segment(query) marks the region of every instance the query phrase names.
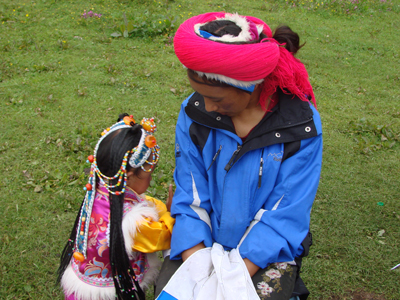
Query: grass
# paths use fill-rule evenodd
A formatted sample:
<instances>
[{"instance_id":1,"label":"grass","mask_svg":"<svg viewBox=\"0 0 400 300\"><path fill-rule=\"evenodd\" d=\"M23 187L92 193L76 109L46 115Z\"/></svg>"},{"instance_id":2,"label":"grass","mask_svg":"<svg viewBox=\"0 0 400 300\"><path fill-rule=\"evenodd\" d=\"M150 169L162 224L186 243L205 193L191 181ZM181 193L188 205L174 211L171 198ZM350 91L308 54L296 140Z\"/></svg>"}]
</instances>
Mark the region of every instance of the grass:
<instances>
[{"instance_id":1,"label":"grass","mask_svg":"<svg viewBox=\"0 0 400 300\"><path fill-rule=\"evenodd\" d=\"M155 116L158 127L157 137L161 146L162 154L156 177L149 190L152 195L165 199L167 184L172 182L174 138L174 128L181 101L192 92L183 69L174 54L171 39L177 25L190 16L209 11L238 12L263 18L273 28L282 23L290 25L307 44L297 55L307 66L324 126L324 159L320 186L313 210L311 227L314 235L314 244L303 268L303 278L312 293L309 299L353 299L356 295L373 295L377 299L396 299L400 298L400 270L390 271L400 260L399 240L400 206L398 201L400 169L399 154L400 115L399 92L400 85L399 56L400 3L396 1L310 1L165 1L109 1L95 0L91 2L43 0L3 0L0 5L0 104L2 112L0 138L0 161L2 177L0 181L0 208L2 215L0 222L0 299L62 299L62 293L54 284L59 255L68 235L83 195L85 160L92 150L100 132L115 121L120 112L133 113L137 118ZM111 38L125 23L123 14L137 29L129 38ZM101 17L81 18L85 10L100 13Z\"/></svg>"}]
</instances>

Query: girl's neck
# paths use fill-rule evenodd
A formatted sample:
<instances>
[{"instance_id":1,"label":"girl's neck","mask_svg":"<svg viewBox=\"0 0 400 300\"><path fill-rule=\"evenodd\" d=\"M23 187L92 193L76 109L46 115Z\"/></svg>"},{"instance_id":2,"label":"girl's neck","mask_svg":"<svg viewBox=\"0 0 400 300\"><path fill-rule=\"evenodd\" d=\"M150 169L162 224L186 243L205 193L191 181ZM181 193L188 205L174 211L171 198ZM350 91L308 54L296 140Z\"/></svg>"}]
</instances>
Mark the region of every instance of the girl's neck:
<instances>
[{"instance_id":1,"label":"girl's neck","mask_svg":"<svg viewBox=\"0 0 400 300\"><path fill-rule=\"evenodd\" d=\"M140 197L140 194L138 193L133 189L127 185L126 188L126 190L128 190L132 192L137 196Z\"/></svg>"}]
</instances>

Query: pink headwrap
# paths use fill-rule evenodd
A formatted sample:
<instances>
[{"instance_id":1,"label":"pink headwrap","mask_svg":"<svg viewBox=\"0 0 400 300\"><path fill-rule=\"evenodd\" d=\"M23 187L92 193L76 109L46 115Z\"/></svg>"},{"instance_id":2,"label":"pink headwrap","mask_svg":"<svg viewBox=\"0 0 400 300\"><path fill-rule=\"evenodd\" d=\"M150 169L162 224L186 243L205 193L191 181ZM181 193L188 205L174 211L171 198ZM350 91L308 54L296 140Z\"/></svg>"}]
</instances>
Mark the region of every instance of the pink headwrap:
<instances>
[{"instance_id":1,"label":"pink headwrap","mask_svg":"<svg viewBox=\"0 0 400 300\"><path fill-rule=\"evenodd\" d=\"M195 71L201 75L204 74L207 78L216 79L229 84L246 87L255 84L262 83L261 88L260 103L264 108L269 97L275 92L278 86L306 102L310 96L315 106L314 94L304 65L272 37L272 32L268 25L258 18L248 16L244 17L234 14L220 13L208 13L192 17L181 24L175 35L174 42L175 53L182 64L186 67ZM261 31L268 37L259 43L249 44L232 44L226 43L226 39L215 37L208 38L202 37L198 29L201 25L217 19L239 20L242 24L247 22L242 28L246 27L247 33L247 41L257 40Z\"/></svg>"}]
</instances>

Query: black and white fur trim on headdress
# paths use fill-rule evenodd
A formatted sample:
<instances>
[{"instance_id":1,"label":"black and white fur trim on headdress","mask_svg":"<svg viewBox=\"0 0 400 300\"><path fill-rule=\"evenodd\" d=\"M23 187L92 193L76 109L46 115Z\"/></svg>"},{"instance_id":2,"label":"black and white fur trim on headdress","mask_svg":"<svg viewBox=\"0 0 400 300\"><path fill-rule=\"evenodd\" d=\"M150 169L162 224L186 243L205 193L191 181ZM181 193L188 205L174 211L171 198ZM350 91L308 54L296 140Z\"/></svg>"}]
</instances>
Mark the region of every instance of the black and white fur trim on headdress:
<instances>
[{"instance_id":1,"label":"black and white fur trim on headdress","mask_svg":"<svg viewBox=\"0 0 400 300\"><path fill-rule=\"evenodd\" d=\"M230 21L236 24L242 30L238 36L234 36L229 34L226 34L221 37L216 36L212 36L208 37L208 39L220 42L228 43L243 42L247 42L251 41L255 39L255 31L253 34L251 31L251 26L249 22L245 17L241 16L237 13L233 14L225 13L225 17L217 18L214 20L223 20ZM198 24L194 25L194 31L200 36L204 36L200 32L200 27L208 23ZM256 28L259 37L263 30L263 26L254 24ZM254 32L254 28L253 29Z\"/></svg>"},{"instance_id":2,"label":"black and white fur trim on headdress","mask_svg":"<svg viewBox=\"0 0 400 300\"><path fill-rule=\"evenodd\" d=\"M265 80L263 79L252 81L240 81L223 75L212 73L206 73L198 71L192 70L200 77L201 77L205 76L207 79L220 81L237 88L247 90L252 87L263 82Z\"/></svg>"}]
</instances>

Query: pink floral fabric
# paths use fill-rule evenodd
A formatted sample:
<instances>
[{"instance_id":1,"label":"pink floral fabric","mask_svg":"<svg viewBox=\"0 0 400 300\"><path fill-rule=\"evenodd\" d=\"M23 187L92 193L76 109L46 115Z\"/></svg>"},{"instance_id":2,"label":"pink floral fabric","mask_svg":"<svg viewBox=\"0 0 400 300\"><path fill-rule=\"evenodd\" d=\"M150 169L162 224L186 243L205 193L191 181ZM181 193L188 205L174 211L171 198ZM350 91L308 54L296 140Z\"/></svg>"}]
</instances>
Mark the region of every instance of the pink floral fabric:
<instances>
[{"instance_id":1,"label":"pink floral fabric","mask_svg":"<svg viewBox=\"0 0 400 300\"><path fill-rule=\"evenodd\" d=\"M110 205L108 197L108 191L103 186L99 186L96 191L93 207L90 219L87 252L87 259L82 262L72 259L72 268L80 280L90 285L101 287L114 287L109 258L109 239ZM145 254L140 253L135 260L130 261L139 282L143 280L144 275L148 269L148 262ZM125 193L124 212L124 216L137 204L145 201L128 188Z\"/></svg>"}]
</instances>

